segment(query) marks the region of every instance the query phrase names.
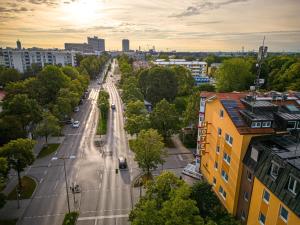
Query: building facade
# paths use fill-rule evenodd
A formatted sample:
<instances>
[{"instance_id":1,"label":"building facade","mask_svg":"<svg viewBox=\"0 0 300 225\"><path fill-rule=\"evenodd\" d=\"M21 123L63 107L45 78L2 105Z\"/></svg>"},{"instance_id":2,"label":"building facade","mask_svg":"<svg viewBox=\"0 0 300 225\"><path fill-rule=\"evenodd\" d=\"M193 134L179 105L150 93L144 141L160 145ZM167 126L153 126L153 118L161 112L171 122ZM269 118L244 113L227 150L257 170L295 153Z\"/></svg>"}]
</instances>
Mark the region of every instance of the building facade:
<instances>
[{"instance_id":1,"label":"building facade","mask_svg":"<svg viewBox=\"0 0 300 225\"><path fill-rule=\"evenodd\" d=\"M122 42L122 51L125 52L129 52L130 51L129 40L127 39L123 39Z\"/></svg>"},{"instance_id":2,"label":"building facade","mask_svg":"<svg viewBox=\"0 0 300 225\"><path fill-rule=\"evenodd\" d=\"M169 61L167 61L163 59L158 59L152 63L156 64L154 65L165 66L174 66L176 65L185 67L191 71L192 75L194 78L197 85L198 85L205 83L209 83L210 81L210 79L207 75L207 64L206 62L194 61L187 61L184 59L169 59Z\"/></svg>"},{"instance_id":3,"label":"building facade","mask_svg":"<svg viewBox=\"0 0 300 225\"><path fill-rule=\"evenodd\" d=\"M252 170L246 169L243 161L247 152L250 143L253 138L268 135L272 135L278 132L287 132L293 129L297 129L300 122L300 118L296 112L299 107L300 102L297 96L293 95L252 96L245 93L215 93L203 92L200 97L199 125L197 151L201 158L201 172L207 181L212 184L213 189L228 212L236 216L248 224L259 224L246 219L252 217L250 213L257 207L251 205L257 201L252 202L251 195L256 188L253 184L255 174Z\"/></svg>"},{"instance_id":4,"label":"building facade","mask_svg":"<svg viewBox=\"0 0 300 225\"><path fill-rule=\"evenodd\" d=\"M102 52L105 51L105 40L97 37L98 36L93 36L95 37L89 37L87 38L88 44L89 45L92 47L93 51L98 51Z\"/></svg>"},{"instance_id":5,"label":"building facade","mask_svg":"<svg viewBox=\"0 0 300 225\"><path fill-rule=\"evenodd\" d=\"M93 52L93 47L90 45L86 43L65 43L65 50L70 51L76 51L80 52L87 53Z\"/></svg>"},{"instance_id":6,"label":"building facade","mask_svg":"<svg viewBox=\"0 0 300 225\"><path fill-rule=\"evenodd\" d=\"M61 50L41 49L32 48L34 49L21 49L23 50L6 48L7 49L0 49L0 65L7 67L16 69L22 73L26 71L32 64L37 64L43 67L48 64L65 66L67 65L76 66L76 59L75 52L65 51Z\"/></svg>"}]
</instances>

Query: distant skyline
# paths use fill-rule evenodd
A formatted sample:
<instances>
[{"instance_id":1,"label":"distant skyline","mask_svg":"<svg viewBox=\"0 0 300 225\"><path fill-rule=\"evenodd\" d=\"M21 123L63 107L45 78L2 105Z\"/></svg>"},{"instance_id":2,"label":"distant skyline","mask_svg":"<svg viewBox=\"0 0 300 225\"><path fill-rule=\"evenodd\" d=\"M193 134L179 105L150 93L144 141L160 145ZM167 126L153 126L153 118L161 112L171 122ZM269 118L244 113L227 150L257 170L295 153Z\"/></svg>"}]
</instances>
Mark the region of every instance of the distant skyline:
<instances>
[{"instance_id":1,"label":"distant skyline","mask_svg":"<svg viewBox=\"0 0 300 225\"><path fill-rule=\"evenodd\" d=\"M0 47L15 47L17 38L22 41L22 47L64 48L64 42L86 42L87 36L97 36L105 39L106 50L122 50L122 39L130 39L130 49L138 49L140 45L142 50L146 50L155 46L157 50L169 51L173 50L180 51L241 51L243 46L245 51L256 50L261 43L264 35L270 51L295 51L300 52L300 0L294 0L168 0L40 0L0 0Z\"/></svg>"}]
</instances>

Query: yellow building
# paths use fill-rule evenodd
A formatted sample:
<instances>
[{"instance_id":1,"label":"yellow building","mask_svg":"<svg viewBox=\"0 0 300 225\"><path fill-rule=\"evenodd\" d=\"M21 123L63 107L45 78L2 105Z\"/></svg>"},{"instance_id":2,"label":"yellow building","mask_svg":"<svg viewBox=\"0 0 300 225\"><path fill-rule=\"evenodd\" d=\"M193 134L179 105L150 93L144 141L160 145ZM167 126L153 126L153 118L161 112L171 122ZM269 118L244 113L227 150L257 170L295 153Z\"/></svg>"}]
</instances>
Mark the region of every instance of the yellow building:
<instances>
[{"instance_id":1,"label":"yellow building","mask_svg":"<svg viewBox=\"0 0 300 225\"><path fill-rule=\"evenodd\" d=\"M249 205L251 199L251 192L253 185L253 180L254 174L244 169L243 160L249 147L249 144L253 137L274 134L278 131L286 129L280 121L281 127L275 121L273 113L279 113L282 109L272 102L272 98L264 97L260 99L256 97L255 101L245 93L211 93L205 92L201 94L198 139L198 152L201 157L201 172L207 181L213 185L213 189L229 213L236 215L244 220L248 218L248 209L253 207ZM240 191L243 186L243 177L246 177L250 185L250 193ZM295 99L286 99L286 104L295 103ZM245 206L243 200L248 204L245 211L239 210Z\"/></svg>"}]
</instances>

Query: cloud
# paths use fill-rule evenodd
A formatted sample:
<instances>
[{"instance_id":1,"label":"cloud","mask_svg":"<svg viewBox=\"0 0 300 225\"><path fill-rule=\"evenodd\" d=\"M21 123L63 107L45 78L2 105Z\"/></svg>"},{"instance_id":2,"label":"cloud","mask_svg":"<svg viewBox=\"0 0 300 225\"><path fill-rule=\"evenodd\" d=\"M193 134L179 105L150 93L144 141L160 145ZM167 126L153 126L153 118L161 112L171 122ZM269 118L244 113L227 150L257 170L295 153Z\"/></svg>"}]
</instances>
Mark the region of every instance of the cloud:
<instances>
[{"instance_id":1,"label":"cloud","mask_svg":"<svg viewBox=\"0 0 300 225\"><path fill-rule=\"evenodd\" d=\"M30 9L23 7L18 7L20 8L16 7L17 8L13 7L10 8L6 7L0 7L0 13L13 13L32 11L32 9Z\"/></svg>"},{"instance_id":2,"label":"cloud","mask_svg":"<svg viewBox=\"0 0 300 225\"><path fill-rule=\"evenodd\" d=\"M207 11L218 9L224 6L237 3L249 1L247 0L226 0L228 1L218 2L213 2L209 1L198 3L197 2L194 6L190 6L186 8L186 10L178 14L173 14L168 17L171 17L179 18L183 17L187 17L201 14L202 12Z\"/></svg>"},{"instance_id":3,"label":"cloud","mask_svg":"<svg viewBox=\"0 0 300 225\"><path fill-rule=\"evenodd\" d=\"M186 26L194 26L198 25L213 24L218 24L223 22L225 21L220 20L217 20L213 21L200 21L188 22L187 21Z\"/></svg>"},{"instance_id":4,"label":"cloud","mask_svg":"<svg viewBox=\"0 0 300 225\"><path fill-rule=\"evenodd\" d=\"M44 5L51 6L55 6L59 4L59 1L57 0L18 0L16 1L24 3L26 2L37 5Z\"/></svg>"}]
</instances>

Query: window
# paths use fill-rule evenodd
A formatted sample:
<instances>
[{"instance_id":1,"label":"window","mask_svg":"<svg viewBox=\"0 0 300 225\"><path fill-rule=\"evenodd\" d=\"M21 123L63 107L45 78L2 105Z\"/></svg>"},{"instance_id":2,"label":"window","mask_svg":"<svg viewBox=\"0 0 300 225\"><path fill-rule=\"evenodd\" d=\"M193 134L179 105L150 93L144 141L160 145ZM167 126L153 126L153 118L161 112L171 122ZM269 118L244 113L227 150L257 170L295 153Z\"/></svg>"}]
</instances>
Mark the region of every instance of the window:
<instances>
[{"instance_id":1,"label":"window","mask_svg":"<svg viewBox=\"0 0 300 225\"><path fill-rule=\"evenodd\" d=\"M248 202L249 198L249 193L245 191L244 194L244 200Z\"/></svg>"},{"instance_id":2,"label":"window","mask_svg":"<svg viewBox=\"0 0 300 225\"><path fill-rule=\"evenodd\" d=\"M247 178L250 183L252 180L252 173L251 172L247 170Z\"/></svg>"},{"instance_id":3,"label":"window","mask_svg":"<svg viewBox=\"0 0 300 225\"><path fill-rule=\"evenodd\" d=\"M274 163L272 163L270 175L275 179L277 178L279 172L279 168L280 168L278 164Z\"/></svg>"},{"instance_id":4,"label":"window","mask_svg":"<svg viewBox=\"0 0 300 225\"><path fill-rule=\"evenodd\" d=\"M287 125L287 129L295 129L296 127L296 121L288 121Z\"/></svg>"},{"instance_id":5,"label":"window","mask_svg":"<svg viewBox=\"0 0 300 225\"><path fill-rule=\"evenodd\" d=\"M231 159L231 158L225 151L223 158L226 163L230 165Z\"/></svg>"},{"instance_id":6,"label":"window","mask_svg":"<svg viewBox=\"0 0 300 225\"><path fill-rule=\"evenodd\" d=\"M268 205L270 197L270 193L268 191L264 190L263 197L263 199Z\"/></svg>"},{"instance_id":7,"label":"window","mask_svg":"<svg viewBox=\"0 0 300 225\"><path fill-rule=\"evenodd\" d=\"M213 183L214 187L216 184L216 179L217 178L213 177Z\"/></svg>"},{"instance_id":8,"label":"window","mask_svg":"<svg viewBox=\"0 0 300 225\"><path fill-rule=\"evenodd\" d=\"M271 121L265 121L267 122L263 122L262 125L263 128L271 127Z\"/></svg>"},{"instance_id":9,"label":"window","mask_svg":"<svg viewBox=\"0 0 300 225\"><path fill-rule=\"evenodd\" d=\"M299 186L298 184L297 186L297 180L292 176L290 176L288 184L288 190L292 192L292 193L296 195L298 192L300 187Z\"/></svg>"},{"instance_id":10,"label":"window","mask_svg":"<svg viewBox=\"0 0 300 225\"><path fill-rule=\"evenodd\" d=\"M252 147L251 152L251 157L256 163L258 159L258 150L256 148Z\"/></svg>"},{"instance_id":11,"label":"window","mask_svg":"<svg viewBox=\"0 0 300 225\"><path fill-rule=\"evenodd\" d=\"M216 149L216 151L219 155L220 151L220 146L217 146Z\"/></svg>"},{"instance_id":12,"label":"window","mask_svg":"<svg viewBox=\"0 0 300 225\"><path fill-rule=\"evenodd\" d=\"M222 132L222 129L220 128L218 128L218 136L221 136Z\"/></svg>"},{"instance_id":13,"label":"window","mask_svg":"<svg viewBox=\"0 0 300 225\"><path fill-rule=\"evenodd\" d=\"M228 175L222 168L221 174L222 178L227 182L228 182Z\"/></svg>"},{"instance_id":14,"label":"window","mask_svg":"<svg viewBox=\"0 0 300 225\"><path fill-rule=\"evenodd\" d=\"M219 187L219 192L221 196L225 199L226 199L227 194L225 190L224 190L222 186Z\"/></svg>"},{"instance_id":15,"label":"window","mask_svg":"<svg viewBox=\"0 0 300 225\"><path fill-rule=\"evenodd\" d=\"M280 218L286 222L287 222L288 218L288 213L287 209L282 206L280 206Z\"/></svg>"},{"instance_id":16,"label":"window","mask_svg":"<svg viewBox=\"0 0 300 225\"><path fill-rule=\"evenodd\" d=\"M226 143L230 145L231 147L233 143L233 138L229 135L226 133L225 135L225 139Z\"/></svg>"},{"instance_id":17,"label":"window","mask_svg":"<svg viewBox=\"0 0 300 225\"><path fill-rule=\"evenodd\" d=\"M260 211L259 220L260 224L264 225L266 220L266 219L265 215L261 212Z\"/></svg>"},{"instance_id":18,"label":"window","mask_svg":"<svg viewBox=\"0 0 300 225\"><path fill-rule=\"evenodd\" d=\"M297 129L300 129L300 120L297 125Z\"/></svg>"},{"instance_id":19,"label":"window","mask_svg":"<svg viewBox=\"0 0 300 225\"><path fill-rule=\"evenodd\" d=\"M224 118L224 110L221 109L219 113L220 118Z\"/></svg>"},{"instance_id":20,"label":"window","mask_svg":"<svg viewBox=\"0 0 300 225\"><path fill-rule=\"evenodd\" d=\"M246 215L244 210L242 210L241 215L241 219L244 221L246 219Z\"/></svg>"},{"instance_id":21,"label":"window","mask_svg":"<svg viewBox=\"0 0 300 225\"><path fill-rule=\"evenodd\" d=\"M218 162L215 162L214 165L215 170L219 169L218 168Z\"/></svg>"},{"instance_id":22,"label":"window","mask_svg":"<svg viewBox=\"0 0 300 225\"><path fill-rule=\"evenodd\" d=\"M251 124L251 128L260 128L261 126L261 122L252 122Z\"/></svg>"}]
</instances>

